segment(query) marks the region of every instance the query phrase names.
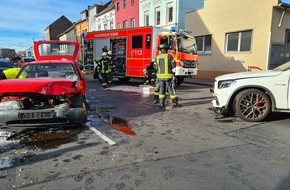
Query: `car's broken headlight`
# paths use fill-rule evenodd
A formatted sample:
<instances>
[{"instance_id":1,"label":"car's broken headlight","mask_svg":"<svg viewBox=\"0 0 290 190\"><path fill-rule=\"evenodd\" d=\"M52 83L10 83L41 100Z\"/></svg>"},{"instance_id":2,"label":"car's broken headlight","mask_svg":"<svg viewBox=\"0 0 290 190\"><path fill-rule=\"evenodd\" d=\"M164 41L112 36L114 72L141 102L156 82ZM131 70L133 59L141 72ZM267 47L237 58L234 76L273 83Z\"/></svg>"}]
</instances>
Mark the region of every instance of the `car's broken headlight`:
<instances>
[{"instance_id":1,"label":"car's broken headlight","mask_svg":"<svg viewBox=\"0 0 290 190\"><path fill-rule=\"evenodd\" d=\"M236 81L232 80L228 80L226 81L219 81L218 84L218 89L226 88L230 87L236 83Z\"/></svg>"},{"instance_id":2,"label":"car's broken headlight","mask_svg":"<svg viewBox=\"0 0 290 190\"><path fill-rule=\"evenodd\" d=\"M0 102L0 110L16 110L20 109L20 104L16 101L6 101L4 102Z\"/></svg>"}]
</instances>

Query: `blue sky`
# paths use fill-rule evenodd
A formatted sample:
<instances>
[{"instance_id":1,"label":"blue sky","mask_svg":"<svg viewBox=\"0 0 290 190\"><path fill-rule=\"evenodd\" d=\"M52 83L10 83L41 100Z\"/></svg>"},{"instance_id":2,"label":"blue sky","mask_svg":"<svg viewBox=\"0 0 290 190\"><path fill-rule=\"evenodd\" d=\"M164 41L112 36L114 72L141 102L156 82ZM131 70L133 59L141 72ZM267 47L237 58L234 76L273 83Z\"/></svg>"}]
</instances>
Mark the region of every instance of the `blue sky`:
<instances>
[{"instance_id":1,"label":"blue sky","mask_svg":"<svg viewBox=\"0 0 290 190\"><path fill-rule=\"evenodd\" d=\"M110 0L1 0L0 13L0 48L9 48L19 50L25 50L32 46L33 39L36 40L44 39L44 29L56 20L63 15L73 22L80 20L80 12L86 9L90 5L97 4L101 1L105 4ZM290 4L290 0L281 0L284 2Z\"/></svg>"},{"instance_id":2,"label":"blue sky","mask_svg":"<svg viewBox=\"0 0 290 190\"><path fill-rule=\"evenodd\" d=\"M32 46L33 39L38 40L44 39L44 29L56 20L63 15L67 17L70 21L75 22L80 19L80 13L84 10L90 5L97 4L101 1L104 4L110 0L1 0L0 13L0 48L9 48L19 50L25 50Z\"/></svg>"}]
</instances>

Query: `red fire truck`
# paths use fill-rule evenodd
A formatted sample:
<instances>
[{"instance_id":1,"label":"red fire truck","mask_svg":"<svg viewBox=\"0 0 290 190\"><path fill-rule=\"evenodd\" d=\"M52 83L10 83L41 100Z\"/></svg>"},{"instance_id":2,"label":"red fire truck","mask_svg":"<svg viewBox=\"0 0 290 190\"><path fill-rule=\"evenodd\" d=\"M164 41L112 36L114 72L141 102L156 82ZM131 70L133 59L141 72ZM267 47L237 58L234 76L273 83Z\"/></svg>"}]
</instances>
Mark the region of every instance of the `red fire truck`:
<instances>
[{"instance_id":1,"label":"red fire truck","mask_svg":"<svg viewBox=\"0 0 290 190\"><path fill-rule=\"evenodd\" d=\"M189 32L180 31L176 32L160 28L148 26L149 27L144 27L120 29L90 32L84 35L84 44L85 48L84 59L85 64L94 64L94 79L100 79L96 69L97 63L95 60L101 59L102 49L106 45L112 53L112 60L115 67L113 77L123 81L127 81L131 78L144 78L143 69L146 69L155 59L159 52L158 48L160 44L168 44L170 47L169 53L173 56L176 61L176 65L175 74L180 85L183 81L185 77L189 77L197 74L198 59L196 42L194 37L189 34Z\"/></svg>"}]
</instances>

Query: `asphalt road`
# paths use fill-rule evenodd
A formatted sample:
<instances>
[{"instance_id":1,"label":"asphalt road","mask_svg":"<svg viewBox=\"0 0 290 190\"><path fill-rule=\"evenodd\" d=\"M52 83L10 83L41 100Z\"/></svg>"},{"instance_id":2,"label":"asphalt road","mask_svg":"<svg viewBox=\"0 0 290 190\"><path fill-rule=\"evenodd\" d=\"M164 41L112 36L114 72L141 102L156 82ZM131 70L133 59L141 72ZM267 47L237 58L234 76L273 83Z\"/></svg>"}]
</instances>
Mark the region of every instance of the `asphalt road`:
<instances>
[{"instance_id":1,"label":"asphalt road","mask_svg":"<svg viewBox=\"0 0 290 190\"><path fill-rule=\"evenodd\" d=\"M290 189L290 138L289 114L274 114L267 121L256 123L250 123L244 122L234 117L224 118L212 112L210 102L212 97L209 91L209 86L191 83L183 83L178 89L178 93L182 107L175 109L161 110L158 105L152 105L153 97L139 92L140 79L127 83L121 83L116 80L110 89L102 89L98 81L92 80L91 76L86 76L88 88L87 97L88 101L91 106L89 119L87 125L78 128L40 131L26 131L9 141L1 141L0 156L0 177L1 189L78 189L131 190L136 189L157 190L196 190L206 189L223 190L235 190L256 189L271 190Z\"/></svg>"}]
</instances>

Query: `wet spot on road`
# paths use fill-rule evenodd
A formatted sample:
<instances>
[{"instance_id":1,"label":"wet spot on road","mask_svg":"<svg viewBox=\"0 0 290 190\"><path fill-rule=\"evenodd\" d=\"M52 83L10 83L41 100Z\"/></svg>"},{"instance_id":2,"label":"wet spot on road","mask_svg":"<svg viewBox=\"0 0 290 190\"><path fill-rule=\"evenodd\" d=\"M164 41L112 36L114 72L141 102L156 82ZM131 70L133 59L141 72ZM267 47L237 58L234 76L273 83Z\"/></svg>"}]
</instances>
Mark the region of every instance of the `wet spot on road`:
<instances>
[{"instance_id":1,"label":"wet spot on road","mask_svg":"<svg viewBox=\"0 0 290 190\"><path fill-rule=\"evenodd\" d=\"M104 123L113 128L114 129L115 129L129 135L133 135L137 134L131 129L131 126L127 120L122 118L110 115L107 113L114 107L96 107L95 110L95 115L91 115L88 117L88 121L90 121L92 126L95 126L102 125L102 123Z\"/></svg>"},{"instance_id":2,"label":"wet spot on road","mask_svg":"<svg viewBox=\"0 0 290 190\"><path fill-rule=\"evenodd\" d=\"M78 140L78 134L79 134L85 129L82 127L79 128L69 129L58 130L60 129L40 130L28 130L23 133L20 138L21 138L19 143L31 147L32 149L37 148L44 150L49 149L56 148L60 146L61 145L76 141Z\"/></svg>"},{"instance_id":3,"label":"wet spot on road","mask_svg":"<svg viewBox=\"0 0 290 190\"><path fill-rule=\"evenodd\" d=\"M106 155L110 152L107 150L103 150L103 152L102 150L100 154L102 155Z\"/></svg>"},{"instance_id":4,"label":"wet spot on road","mask_svg":"<svg viewBox=\"0 0 290 190\"><path fill-rule=\"evenodd\" d=\"M71 158L75 159L73 160L79 160L84 156L82 155L77 155Z\"/></svg>"}]
</instances>

